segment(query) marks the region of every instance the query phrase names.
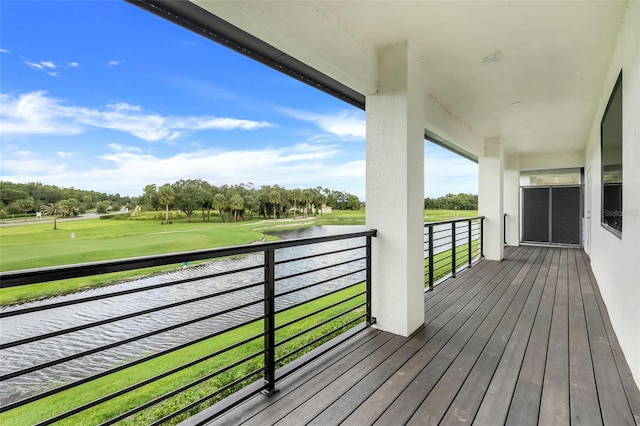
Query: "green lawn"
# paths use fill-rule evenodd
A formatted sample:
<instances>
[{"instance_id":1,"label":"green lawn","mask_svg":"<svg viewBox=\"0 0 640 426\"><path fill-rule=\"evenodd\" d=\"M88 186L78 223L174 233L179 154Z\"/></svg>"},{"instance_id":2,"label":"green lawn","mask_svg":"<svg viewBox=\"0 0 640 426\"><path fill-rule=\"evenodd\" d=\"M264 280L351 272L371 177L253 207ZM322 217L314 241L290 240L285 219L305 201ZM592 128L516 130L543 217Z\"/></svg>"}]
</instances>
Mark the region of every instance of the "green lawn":
<instances>
[{"instance_id":1,"label":"green lawn","mask_svg":"<svg viewBox=\"0 0 640 426\"><path fill-rule=\"evenodd\" d=\"M44 224L4 227L0 228L0 270L5 271L53 266L123 258L246 244L266 238L261 232L251 231L257 220L238 223L198 222L174 221L173 225L160 225L159 221L143 220L96 220L59 221L57 230L53 230L51 224ZM167 266L30 285L0 289L0 305L16 303L69 293L151 273L170 270L183 265Z\"/></svg>"},{"instance_id":2,"label":"green lawn","mask_svg":"<svg viewBox=\"0 0 640 426\"><path fill-rule=\"evenodd\" d=\"M478 210L424 210L424 216L425 222L432 222L453 220L458 219L462 219L466 217L473 217L478 216Z\"/></svg>"},{"instance_id":3,"label":"green lawn","mask_svg":"<svg viewBox=\"0 0 640 426\"><path fill-rule=\"evenodd\" d=\"M68 221L59 221L58 230L53 230L51 224L44 224L4 227L0 228L0 270L4 271L105 260L228 246L248 243L262 239L264 234L250 230L257 220L237 223L203 222L187 223L183 221L176 221L171 225L160 225L158 221L122 220L96 220Z\"/></svg>"}]
</instances>

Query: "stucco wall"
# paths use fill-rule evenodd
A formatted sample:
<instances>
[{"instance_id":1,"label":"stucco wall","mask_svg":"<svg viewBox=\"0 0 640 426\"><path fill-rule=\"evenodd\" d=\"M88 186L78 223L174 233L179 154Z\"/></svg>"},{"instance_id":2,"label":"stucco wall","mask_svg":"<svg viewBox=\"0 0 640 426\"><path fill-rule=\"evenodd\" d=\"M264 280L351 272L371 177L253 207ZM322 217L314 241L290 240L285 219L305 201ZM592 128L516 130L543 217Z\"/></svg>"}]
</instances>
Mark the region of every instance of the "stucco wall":
<instances>
[{"instance_id":1,"label":"stucco wall","mask_svg":"<svg viewBox=\"0 0 640 426\"><path fill-rule=\"evenodd\" d=\"M640 386L640 199L640 2L630 2L609 70L592 124L586 152L587 169L591 168L592 179L591 194L592 206L590 258L593 270L596 277L612 323L636 382ZM600 121L621 68L623 73L623 223L622 239L601 227L601 184Z\"/></svg>"}]
</instances>

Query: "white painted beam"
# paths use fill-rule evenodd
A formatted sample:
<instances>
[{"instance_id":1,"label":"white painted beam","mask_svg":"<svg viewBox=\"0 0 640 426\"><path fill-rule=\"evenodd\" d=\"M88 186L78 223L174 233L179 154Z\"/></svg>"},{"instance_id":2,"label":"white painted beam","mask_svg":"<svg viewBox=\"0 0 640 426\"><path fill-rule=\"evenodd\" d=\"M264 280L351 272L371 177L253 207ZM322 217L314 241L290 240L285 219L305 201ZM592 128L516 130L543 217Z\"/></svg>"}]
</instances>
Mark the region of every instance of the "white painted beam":
<instances>
[{"instance_id":1,"label":"white painted beam","mask_svg":"<svg viewBox=\"0 0 640 426\"><path fill-rule=\"evenodd\" d=\"M562 152L543 154L521 154L519 157L519 166L520 170L540 170L551 169L572 168L583 167L585 164L585 151L580 151L578 152Z\"/></svg>"}]
</instances>

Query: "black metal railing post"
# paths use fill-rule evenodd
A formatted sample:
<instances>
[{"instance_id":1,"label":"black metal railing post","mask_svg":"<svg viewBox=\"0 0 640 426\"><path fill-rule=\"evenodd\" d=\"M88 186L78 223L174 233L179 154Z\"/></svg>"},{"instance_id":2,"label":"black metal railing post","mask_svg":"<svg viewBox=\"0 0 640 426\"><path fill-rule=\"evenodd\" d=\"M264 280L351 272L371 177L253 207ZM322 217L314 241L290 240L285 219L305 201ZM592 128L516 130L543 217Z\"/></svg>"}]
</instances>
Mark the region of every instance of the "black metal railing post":
<instances>
[{"instance_id":1,"label":"black metal railing post","mask_svg":"<svg viewBox=\"0 0 640 426\"><path fill-rule=\"evenodd\" d=\"M469 219L468 224L468 264L470 268L472 265L472 221L473 220Z\"/></svg>"},{"instance_id":2,"label":"black metal railing post","mask_svg":"<svg viewBox=\"0 0 640 426\"><path fill-rule=\"evenodd\" d=\"M429 291L432 291L434 287L434 272L433 267L434 269L433 236L433 225L428 225L429 251L429 262L428 260L429 268L429 288L428 286Z\"/></svg>"},{"instance_id":3,"label":"black metal railing post","mask_svg":"<svg viewBox=\"0 0 640 426\"><path fill-rule=\"evenodd\" d=\"M452 250L451 273L453 278L457 277L456 276L456 222L453 222L452 225L452 232L451 230L452 236L451 235L452 242Z\"/></svg>"},{"instance_id":4,"label":"black metal railing post","mask_svg":"<svg viewBox=\"0 0 640 426\"><path fill-rule=\"evenodd\" d=\"M481 217L480 220L480 239L479 237L480 243L480 258L484 258L484 217Z\"/></svg>"},{"instance_id":5,"label":"black metal railing post","mask_svg":"<svg viewBox=\"0 0 640 426\"><path fill-rule=\"evenodd\" d=\"M366 321L367 325L371 325L375 322L372 317L372 237L367 235L366 240Z\"/></svg>"},{"instance_id":6,"label":"black metal railing post","mask_svg":"<svg viewBox=\"0 0 640 426\"><path fill-rule=\"evenodd\" d=\"M270 396L277 392L275 385L276 381L275 376L276 365L275 364L275 300L275 249L269 248L264 251L264 276L265 280L264 287L264 363L264 378L266 387L263 394Z\"/></svg>"},{"instance_id":7,"label":"black metal railing post","mask_svg":"<svg viewBox=\"0 0 640 426\"><path fill-rule=\"evenodd\" d=\"M506 246L507 243L507 226L506 228L507 220L507 215L508 214L504 213L503 220L503 236L504 241L503 241Z\"/></svg>"}]
</instances>

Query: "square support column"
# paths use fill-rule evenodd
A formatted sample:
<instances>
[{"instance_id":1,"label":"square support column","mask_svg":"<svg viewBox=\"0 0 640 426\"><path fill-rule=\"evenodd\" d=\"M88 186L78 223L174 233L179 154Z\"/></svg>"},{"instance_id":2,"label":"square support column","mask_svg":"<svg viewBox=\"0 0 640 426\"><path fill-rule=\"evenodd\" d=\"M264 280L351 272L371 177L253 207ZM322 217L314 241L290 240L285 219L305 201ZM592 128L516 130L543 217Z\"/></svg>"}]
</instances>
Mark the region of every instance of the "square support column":
<instances>
[{"instance_id":1,"label":"square support column","mask_svg":"<svg viewBox=\"0 0 640 426\"><path fill-rule=\"evenodd\" d=\"M507 155L504 173L504 211L506 215L506 244L510 246L519 246L520 240L520 184L519 157L516 155Z\"/></svg>"},{"instance_id":2,"label":"square support column","mask_svg":"<svg viewBox=\"0 0 640 426\"><path fill-rule=\"evenodd\" d=\"M367 97L366 140L366 220L368 229L378 229L378 236L373 240L372 291L372 312L377 321L376 327L400 335L407 336L424 324L424 218L423 213L424 181L424 91L420 76L420 62L409 43L401 43L383 48L379 52L379 84L378 93Z\"/></svg>"},{"instance_id":3,"label":"square support column","mask_svg":"<svg viewBox=\"0 0 640 426\"><path fill-rule=\"evenodd\" d=\"M504 159L502 143L498 137L485 140L485 150L484 155L479 157L479 215L485 216L483 241L485 258L492 260L502 260L504 256L504 189L503 175L504 171Z\"/></svg>"}]
</instances>

